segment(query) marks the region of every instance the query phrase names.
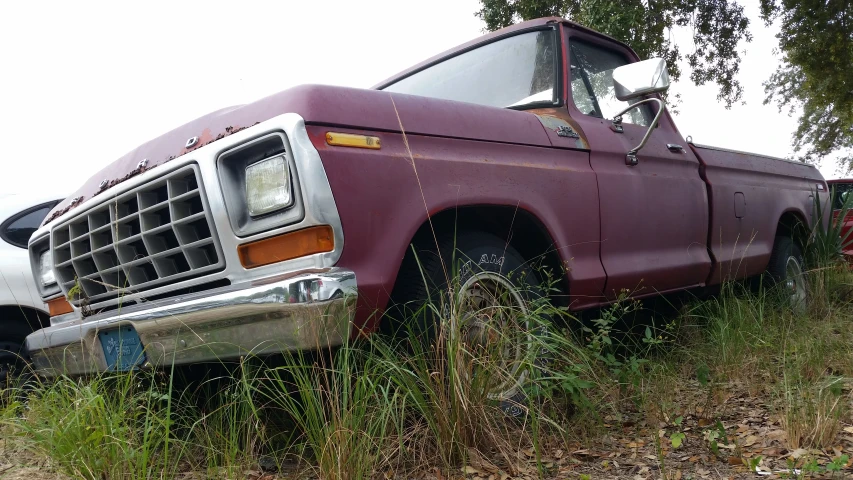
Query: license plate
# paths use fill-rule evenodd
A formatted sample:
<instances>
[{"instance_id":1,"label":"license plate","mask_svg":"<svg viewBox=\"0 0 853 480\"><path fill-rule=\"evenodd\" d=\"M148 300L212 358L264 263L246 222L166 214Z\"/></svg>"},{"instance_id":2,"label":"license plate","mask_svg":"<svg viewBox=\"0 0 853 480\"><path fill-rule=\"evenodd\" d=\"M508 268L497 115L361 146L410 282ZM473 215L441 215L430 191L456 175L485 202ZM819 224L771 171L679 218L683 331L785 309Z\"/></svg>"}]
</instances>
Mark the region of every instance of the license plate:
<instances>
[{"instance_id":1,"label":"license plate","mask_svg":"<svg viewBox=\"0 0 853 480\"><path fill-rule=\"evenodd\" d=\"M131 326L123 326L117 329L103 331L99 331L98 334L109 371L126 371L134 369L143 364L145 360L145 353L140 339L135 329Z\"/></svg>"}]
</instances>

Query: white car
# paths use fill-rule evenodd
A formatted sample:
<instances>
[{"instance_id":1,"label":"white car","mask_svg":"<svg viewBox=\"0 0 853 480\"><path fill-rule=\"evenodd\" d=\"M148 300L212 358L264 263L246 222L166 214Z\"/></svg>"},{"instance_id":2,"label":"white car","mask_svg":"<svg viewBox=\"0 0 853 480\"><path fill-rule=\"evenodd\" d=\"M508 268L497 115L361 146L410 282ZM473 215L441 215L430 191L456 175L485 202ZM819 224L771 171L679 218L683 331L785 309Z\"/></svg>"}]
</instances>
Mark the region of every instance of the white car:
<instances>
[{"instance_id":1,"label":"white car","mask_svg":"<svg viewBox=\"0 0 853 480\"><path fill-rule=\"evenodd\" d=\"M30 237L39 227L48 213L60 200L56 195L37 194L0 194L0 388L4 384L10 371L20 364L24 354L23 349L27 335L49 324L48 307L42 300L34 282L27 246Z\"/></svg>"}]
</instances>

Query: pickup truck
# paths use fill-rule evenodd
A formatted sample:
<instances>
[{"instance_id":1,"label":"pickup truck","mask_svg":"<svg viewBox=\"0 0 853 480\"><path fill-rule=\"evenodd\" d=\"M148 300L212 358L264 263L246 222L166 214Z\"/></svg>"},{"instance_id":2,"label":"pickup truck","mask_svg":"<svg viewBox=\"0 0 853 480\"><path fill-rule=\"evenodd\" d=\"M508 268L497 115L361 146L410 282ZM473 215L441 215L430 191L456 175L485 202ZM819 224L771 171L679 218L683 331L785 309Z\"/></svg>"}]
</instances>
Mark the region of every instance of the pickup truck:
<instances>
[{"instance_id":1,"label":"pickup truck","mask_svg":"<svg viewBox=\"0 0 853 480\"><path fill-rule=\"evenodd\" d=\"M425 61L368 89L310 85L292 88L250 104L218 110L146 142L105 167L56 208L29 243L30 257L37 278L42 264L52 265L53 284L40 286L40 295L51 307L50 325L26 339L36 369L46 376L232 360L248 353L265 354L338 345L349 337L379 330L385 322L406 320L386 313L390 306L426 301L427 285L442 286L444 271L457 271L460 295L523 309L531 297L517 293L545 282L534 261L561 273L552 301L576 311L606 305L626 289L637 297L719 285L725 281L767 274L790 290L793 302L806 297L799 226L811 226L813 195L825 195L827 184L814 166L692 143L681 135L660 96L670 83L661 59L640 60L626 44L561 18L542 18L491 33ZM467 260L451 270L453 257Z\"/></svg>"}]
</instances>

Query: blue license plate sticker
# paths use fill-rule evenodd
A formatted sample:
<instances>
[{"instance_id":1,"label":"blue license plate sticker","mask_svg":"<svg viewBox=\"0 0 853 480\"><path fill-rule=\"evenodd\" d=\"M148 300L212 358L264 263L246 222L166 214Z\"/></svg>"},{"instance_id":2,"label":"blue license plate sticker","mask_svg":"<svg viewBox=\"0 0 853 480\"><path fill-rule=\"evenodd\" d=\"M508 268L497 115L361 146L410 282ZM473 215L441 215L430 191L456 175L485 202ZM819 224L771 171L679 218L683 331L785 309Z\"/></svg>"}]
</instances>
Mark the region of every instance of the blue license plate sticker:
<instances>
[{"instance_id":1,"label":"blue license plate sticker","mask_svg":"<svg viewBox=\"0 0 853 480\"><path fill-rule=\"evenodd\" d=\"M122 326L120 328L98 332L98 334L108 368L111 371L126 371L138 368L145 360L145 355L142 343L135 329L131 326Z\"/></svg>"}]
</instances>

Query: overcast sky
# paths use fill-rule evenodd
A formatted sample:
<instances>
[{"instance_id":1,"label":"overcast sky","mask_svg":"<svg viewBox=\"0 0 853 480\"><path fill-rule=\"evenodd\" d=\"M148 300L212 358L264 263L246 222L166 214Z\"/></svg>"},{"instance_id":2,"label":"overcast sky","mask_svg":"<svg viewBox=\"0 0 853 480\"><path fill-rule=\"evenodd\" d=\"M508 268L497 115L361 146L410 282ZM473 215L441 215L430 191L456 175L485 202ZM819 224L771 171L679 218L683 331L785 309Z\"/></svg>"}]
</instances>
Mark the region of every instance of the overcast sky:
<instances>
[{"instance_id":1,"label":"overcast sky","mask_svg":"<svg viewBox=\"0 0 853 480\"><path fill-rule=\"evenodd\" d=\"M382 1L365 0L281 1L273 2L232 1L106 2L74 1L31 2L11 1L0 3L0 138L4 146L0 192L21 192L38 188L68 194L98 169L143 142L203 114L227 106L245 103L302 83L322 83L365 88L417 62L482 34L483 23L473 15L479 7L478 0ZM676 121L683 135L692 135L695 142L779 156L789 156L796 120L763 103L763 82L776 67L774 29L767 29L758 18L757 0L747 0L754 41L740 47L746 51L739 78L745 89L745 106L737 105L726 111L716 100L716 86L694 87L686 75L673 89L683 95ZM825 177L837 176L834 165L821 165Z\"/></svg>"}]
</instances>

